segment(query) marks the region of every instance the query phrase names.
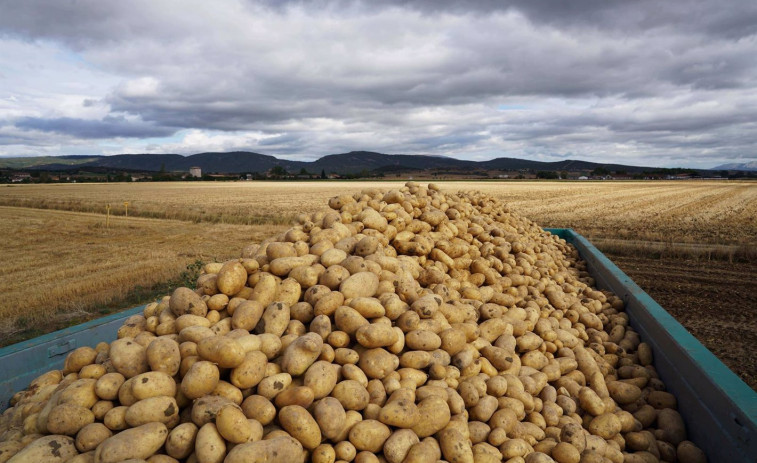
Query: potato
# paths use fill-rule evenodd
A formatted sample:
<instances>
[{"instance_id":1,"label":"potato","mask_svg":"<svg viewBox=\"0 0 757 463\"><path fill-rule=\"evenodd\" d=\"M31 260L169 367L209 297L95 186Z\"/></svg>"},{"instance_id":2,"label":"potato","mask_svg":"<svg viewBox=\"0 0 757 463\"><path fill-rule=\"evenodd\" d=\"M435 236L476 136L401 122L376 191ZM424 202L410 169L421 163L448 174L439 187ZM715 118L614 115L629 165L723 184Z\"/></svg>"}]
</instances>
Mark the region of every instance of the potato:
<instances>
[{"instance_id":1,"label":"potato","mask_svg":"<svg viewBox=\"0 0 757 463\"><path fill-rule=\"evenodd\" d=\"M581 455L575 447L568 443L564 442L559 442L556 446L552 448L551 457L558 463L580 463Z\"/></svg>"},{"instance_id":2,"label":"potato","mask_svg":"<svg viewBox=\"0 0 757 463\"><path fill-rule=\"evenodd\" d=\"M135 399L140 400L160 396L167 396L171 397L175 396L177 387L175 382L171 375L158 371L152 371L135 376L132 382L131 389L131 393Z\"/></svg>"},{"instance_id":3,"label":"potato","mask_svg":"<svg viewBox=\"0 0 757 463\"><path fill-rule=\"evenodd\" d=\"M385 442L391 434L391 429L379 421L370 419L361 421L353 426L349 432L349 441L354 445L357 450L363 450L376 453L381 450Z\"/></svg>"},{"instance_id":4,"label":"potato","mask_svg":"<svg viewBox=\"0 0 757 463\"><path fill-rule=\"evenodd\" d=\"M90 451L85 453L80 454L69 460L67 460L67 463L95 463L94 457L95 451Z\"/></svg>"},{"instance_id":5,"label":"potato","mask_svg":"<svg viewBox=\"0 0 757 463\"><path fill-rule=\"evenodd\" d=\"M8 460L9 463L36 463L40 462L61 463L66 462L78 454L73 440L70 436L50 435L39 438L21 450Z\"/></svg>"},{"instance_id":6,"label":"potato","mask_svg":"<svg viewBox=\"0 0 757 463\"><path fill-rule=\"evenodd\" d=\"M153 396L139 401L128 407L124 418L127 424L132 427L136 427L153 422L159 422L168 425L178 421L179 408L174 397L162 396Z\"/></svg>"},{"instance_id":7,"label":"potato","mask_svg":"<svg viewBox=\"0 0 757 463\"><path fill-rule=\"evenodd\" d=\"M223 438L219 433L214 423L206 423L197 432L195 444L195 453L198 463L219 463L223 462L226 455L226 444Z\"/></svg>"},{"instance_id":8,"label":"potato","mask_svg":"<svg viewBox=\"0 0 757 463\"><path fill-rule=\"evenodd\" d=\"M688 463L707 463L707 458L703 451L691 442L689 441L682 441L677 445L676 453L678 461Z\"/></svg>"},{"instance_id":9,"label":"potato","mask_svg":"<svg viewBox=\"0 0 757 463\"><path fill-rule=\"evenodd\" d=\"M226 441L238 444L246 442L249 440L252 434L252 428L250 423L240 408L228 404L220 409L216 416L216 424L218 432Z\"/></svg>"},{"instance_id":10,"label":"potato","mask_svg":"<svg viewBox=\"0 0 757 463\"><path fill-rule=\"evenodd\" d=\"M80 347L71 352L66 358L64 365L63 371L68 373L72 372L77 373L86 366L94 363L97 355L96 351L90 347Z\"/></svg>"},{"instance_id":11,"label":"potato","mask_svg":"<svg viewBox=\"0 0 757 463\"><path fill-rule=\"evenodd\" d=\"M640 388L632 384L620 381L612 381L607 383L607 387L612 398L619 404L624 405L636 402L641 396L642 392Z\"/></svg>"},{"instance_id":12,"label":"potato","mask_svg":"<svg viewBox=\"0 0 757 463\"><path fill-rule=\"evenodd\" d=\"M263 396L270 400L289 386L292 381L292 377L287 373L280 373L264 378L258 385L258 394Z\"/></svg>"},{"instance_id":13,"label":"potato","mask_svg":"<svg viewBox=\"0 0 757 463\"><path fill-rule=\"evenodd\" d=\"M399 358L395 355L388 352L382 348L375 348L367 350L360 355L359 365L369 378L373 378L382 379L392 372L396 370L399 365Z\"/></svg>"},{"instance_id":14,"label":"potato","mask_svg":"<svg viewBox=\"0 0 757 463\"><path fill-rule=\"evenodd\" d=\"M47 421L47 432L54 434L59 434L73 436L77 434L83 427L94 422L94 415L90 410L79 405L68 403L63 403L54 407L49 414Z\"/></svg>"},{"instance_id":15,"label":"potato","mask_svg":"<svg viewBox=\"0 0 757 463\"><path fill-rule=\"evenodd\" d=\"M165 425L161 423L149 423L144 425L122 431L103 441L97 448L95 452L95 463L115 463L130 459L145 459L149 457L162 447L168 435L168 431Z\"/></svg>"},{"instance_id":16,"label":"potato","mask_svg":"<svg viewBox=\"0 0 757 463\"><path fill-rule=\"evenodd\" d=\"M338 383L334 388L331 395L339 401L346 410L362 410L368 405L370 398L367 389L357 381L353 380L346 380Z\"/></svg>"},{"instance_id":17,"label":"potato","mask_svg":"<svg viewBox=\"0 0 757 463\"><path fill-rule=\"evenodd\" d=\"M108 411L103 418L103 422L108 429L115 431L119 431L127 428L128 426L125 420L126 411L128 410L128 406L118 406Z\"/></svg>"},{"instance_id":18,"label":"potato","mask_svg":"<svg viewBox=\"0 0 757 463\"><path fill-rule=\"evenodd\" d=\"M614 413L605 413L592 419L588 427L589 431L593 434L601 437L604 439L610 439L619 433L622 427L620 420Z\"/></svg>"},{"instance_id":19,"label":"potato","mask_svg":"<svg viewBox=\"0 0 757 463\"><path fill-rule=\"evenodd\" d=\"M662 433L662 440L663 440L677 446L686 439L686 432L683 420L680 414L675 410L669 408L665 408L657 412L657 424Z\"/></svg>"},{"instance_id":20,"label":"potato","mask_svg":"<svg viewBox=\"0 0 757 463\"><path fill-rule=\"evenodd\" d=\"M339 285L339 292L347 299L362 297L371 297L375 295L379 284L379 279L376 274L369 272L357 272L346 279Z\"/></svg>"},{"instance_id":21,"label":"potato","mask_svg":"<svg viewBox=\"0 0 757 463\"><path fill-rule=\"evenodd\" d=\"M335 442L343 430L347 415L343 406L338 400L332 397L327 397L318 401L313 410L313 415L318 425L323 436Z\"/></svg>"},{"instance_id":22,"label":"potato","mask_svg":"<svg viewBox=\"0 0 757 463\"><path fill-rule=\"evenodd\" d=\"M149 344L146 350L147 359L150 369L155 372L162 372L170 376L174 376L178 373L181 360L179 345L175 340L167 337L158 337Z\"/></svg>"},{"instance_id":23,"label":"potato","mask_svg":"<svg viewBox=\"0 0 757 463\"><path fill-rule=\"evenodd\" d=\"M195 399L211 393L217 385L220 378L220 373L217 366L208 361L198 361L192 365L182 380L181 385L181 391L188 399Z\"/></svg>"},{"instance_id":24,"label":"potato","mask_svg":"<svg viewBox=\"0 0 757 463\"><path fill-rule=\"evenodd\" d=\"M319 399L325 397L330 394L336 385L338 377L337 370L333 364L325 361L316 361L309 367L304 376L304 385L311 389L313 392L314 399Z\"/></svg>"},{"instance_id":25,"label":"potato","mask_svg":"<svg viewBox=\"0 0 757 463\"><path fill-rule=\"evenodd\" d=\"M389 463L402 463L413 445L419 443L419 438L411 429L402 429L394 432L385 442L383 448L383 452L384 456Z\"/></svg>"},{"instance_id":26,"label":"potato","mask_svg":"<svg viewBox=\"0 0 757 463\"><path fill-rule=\"evenodd\" d=\"M249 301L244 301L236 307L232 315L232 327L235 329L243 329L248 331L252 331L256 327L262 316L265 308L259 301L251 300Z\"/></svg>"},{"instance_id":27,"label":"potato","mask_svg":"<svg viewBox=\"0 0 757 463\"><path fill-rule=\"evenodd\" d=\"M264 369L267 362L267 356L262 352L256 350L246 353L242 362L230 371L230 380L233 385L241 389L247 389L258 385L263 378L265 373Z\"/></svg>"},{"instance_id":28,"label":"potato","mask_svg":"<svg viewBox=\"0 0 757 463\"><path fill-rule=\"evenodd\" d=\"M279 412L279 420L283 428L291 435L301 443L303 447L313 451L321 442L322 437L320 429L316 421L305 408L298 405L290 405L282 408Z\"/></svg>"},{"instance_id":29,"label":"potato","mask_svg":"<svg viewBox=\"0 0 757 463\"><path fill-rule=\"evenodd\" d=\"M246 268L238 261L231 261L224 264L219 271L217 277L216 284L219 291L228 296L232 296L240 292L246 283L248 277Z\"/></svg>"},{"instance_id":30,"label":"potato","mask_svg":"<svg viewBox=\"0 0 757 463\"><path fill-rule=\"evenodd\" d=\"M77 449L81 452L86 452L97 449L95 448L106 439L112 436L113 434L111 430L101 423L90 423L82 428L76 435L75 444Z\"/></svg>"},{"instance_id":31,"label":"potato","mask_svg":"<svg viewBox=\"0 0 757 463\"><path fill-rule=\"evenodd\" d=\"M224 336L212 336L200 340L197 344L198 353L201 358L216 364L222 368L234 368L242 364L245 358L245 352L241 345L234 339Z\"/></svg>"},{"instance_id":32,"label":"potato","mask_svg":"<svg viewBox=\"0 0 757 463\"><path fill-rule=\"evenodd\" d=\"M378 416L378 420L387 425L402 428L411 428L417 424L421 418L419 409L415 404L415 394L411 389L400 388L392 393L386 403L381 409Z\"/></svg>"},{"instance_id":33,"label":"potato","mask_svg":"<svg viewBox=\"0 0 757 463\"><path fill-rule=\"evenodd\" d=\"M295 439L287 436L282 436L267 440L237 445L230 451L223 463L302 463L304 460L301 444Z\"/></svg>"},{"instance_id":34,"label":"potato","mask_svg":"<svg viewBox=\"0 0 757 463\"><path fill-rule=\"evenodd\" d=\"M605 404L593 390L587 387L582 387L579 392L579 398L581 407L594 416L598 416L604 413L605 409Z\"/></svg>"},{"instance_id":35,"label":"potato","mask_svg":"<svg viewBox=\"0 0 757 463\"><path fill-rule=\"evenodd\" d=\"M0 462L5 463L13 457L17 453L25 446L20 442L12 440L8 440L10 441L0 442Z\"/></svg>"},{"instance_id":36,"label":"potato","mask_svg":"<svg viewBox=\"0 0 757 463\"><path fill-rule=\"evenodd\" d=\"M177 425L168 435L165 444L165 449L167 454L172 457L181 460L186 458L194 451L196 438L198 430L197 426L190 422Z\"/></svg>"},{"instance_id":37,"label":"potato","mask_svg":"<svg viewBox=\"0 0 757 463\"><path fill-rule=\"evenodd\" d=\"M185 287L181 287L174 290L169 301L169 307L172 313L177 317L186 314L196 315L204 317L207 313L208 309L206 304L199 295L190 289Z\"/></svg>"},{"instance_id":38,"label":"potato","mask_svg":"<svg viewBox=\"0 0 757 463\"><path fill-rule=\"evenodd\" d=\"M367 348L387 347L396 343L398 339L398 335L394 328L388 325L382 324L370 324L359 327L356 332L356 339L359 344Z\"/></svg>"},{"instance_id":39,"label":"potato","mask_svg":"<svg viewBox=\"0 0 757 463\"><path fill-rule=\"evenodd\" d=\"M441 449L446 461L453 463L473 463L473 452L471 446L460 431L453 429L449 429L441 432L439 440Z\"/></svg>"},{"instance_id":40,"label":"potato","mask_svg":"<svg viewBox=\"0 0 757 463\"><path fill-rule=\"evenodd\" d=\"M276 415L276 410L273 404L265 397L258 395L251 395L244 400L241 406L243 412L248 419L253 419L259 422L263 425L268 425L273 420Z\"/></svg>"},{"instance_id":41,"label":"potato","mask_svg":"<svg viewBox=\"0 0 757 463\"><path fill-rule=\"evenodd\" d=\"M283 370L293 376L299 376L305 373L308 368L316 361L321 352L323 341L321 337L314 333L309 333L299 337L286 348L281 359L281 366Z\"/></svg>"},{"instance_id":42,"label":"potato","mask_svg":"<svg viewBox=\"0 0 757 463\"><path fill-rule=\"evenodd\" d=\"M143 346L135 342L133 338L123 338L115 341L111 344L110 353L110 359L114 368L127 379L149 370L146 351Z\"/></svg>"},{"instance_id":43,"label":"potato","mask_svg":"<svg viewBox=\"0 0 757 463\"><path fill-rule=\"evenodd\" d=\"M282 302L274 302L267 306L258 325L258 333L270 333L280 338L284 332L290 320L290 310L288 305Z\"/></svg>"}]
</instances>

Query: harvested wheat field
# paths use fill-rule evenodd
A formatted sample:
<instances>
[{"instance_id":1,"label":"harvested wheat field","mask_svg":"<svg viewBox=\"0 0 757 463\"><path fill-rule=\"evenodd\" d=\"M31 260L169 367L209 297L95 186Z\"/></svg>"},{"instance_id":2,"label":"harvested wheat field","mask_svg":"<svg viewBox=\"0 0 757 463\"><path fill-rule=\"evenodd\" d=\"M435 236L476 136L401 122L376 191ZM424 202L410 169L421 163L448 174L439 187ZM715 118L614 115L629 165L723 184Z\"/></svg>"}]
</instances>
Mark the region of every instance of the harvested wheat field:
<instances>
[{"instance_id":1,"label":"harvested wheat field","mask_svg":"<svg viewBox=\"0 0 757 463\"><path fill-rule=\"evenodd\" d=\"M70 316L69 324L97 313L105 306L112 309L146 302L192 272L191 263L233 258L245 242L260 240L284 228L300 213L323 207L329 197L358 191L365 187L396 188L404 182L189 182L185 183L140 183L16 185L0 188L0 206L0 217L7 250L0 288L6 295L0 308L4 321L0 331L7 343L60 326ZM752 296L757 267L757 182L696 181L654 182L464 182L438 182L443 191L480 190L504 200L512 210L546 227L571 227L591 240L746 381L757 390L757 362L748 361L749 356L728 353L747 352L757 337L757 303ZM733 336L733 324L724 314L739 313L739 336ZM111 204L111 229L104 230L104 215L107 204ZM31 331L18 332L38 320L47 321ZM124 202L128 201L129 219L124 218Z\"/></svg>"},{"instance_id":2,"label":"harvested wheat field","mask_svg":"<svg viewBox=\"0 0 757 463\"><path fill-rule=\"evenodd\" d=\"M0 306L0 336L5 344L120 308L126 303L136 304L169 290L164 283L177 281L183 272L196 261L207 262L235 257L241 247L275 233L272 226L246 226L215 224L198 224L166 220L114 217L106 229L103 215L20 208L0 207L0 233L4 238L3 265L0 269L0 285L3 296ZM195 275L186 275L183 279L191 280Z\"/></svg>"}]
</instances>

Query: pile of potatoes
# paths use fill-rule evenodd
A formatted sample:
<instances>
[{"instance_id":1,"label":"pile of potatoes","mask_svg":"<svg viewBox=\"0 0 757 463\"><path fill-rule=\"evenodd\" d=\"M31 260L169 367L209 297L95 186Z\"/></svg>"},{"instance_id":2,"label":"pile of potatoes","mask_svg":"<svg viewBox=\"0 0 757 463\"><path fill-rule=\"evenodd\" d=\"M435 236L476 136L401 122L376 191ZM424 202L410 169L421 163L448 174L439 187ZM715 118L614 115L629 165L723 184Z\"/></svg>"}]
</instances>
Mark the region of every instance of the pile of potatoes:
<instances>
[{"instance_id":1,"label":"pile of potatoes","mask_svg":"<svg viewBox=\"0 0 757 463\"><path fill-rule=\"evenodd\" d=\"M62 462L237 463L435 463L476 463L705 462L704 453L688 440L675 398L657 377L650 348L632 328L618 296L592 288L594 283L574 247L509 211L506 205L480 192L442 193L437 186L412 183L388 192L371 189L330 199L327 210L301 215L294 226L284 233L244 249L240 259L206 265L195 289L181 288L127 320L112 343L76 349L67 358L63 369L45 373L16 395L0 420L0 463Z\"/></svg>"}]
</instances>

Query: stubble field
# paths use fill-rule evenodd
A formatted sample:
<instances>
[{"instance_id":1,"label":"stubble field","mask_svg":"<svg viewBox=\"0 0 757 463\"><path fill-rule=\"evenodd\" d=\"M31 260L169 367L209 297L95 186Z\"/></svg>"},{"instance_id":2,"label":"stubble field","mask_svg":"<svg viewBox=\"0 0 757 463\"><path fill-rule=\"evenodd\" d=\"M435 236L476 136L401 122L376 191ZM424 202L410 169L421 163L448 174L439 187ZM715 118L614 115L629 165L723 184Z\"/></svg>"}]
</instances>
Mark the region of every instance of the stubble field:
<instances>
[{"instance_id":1,"label":"stubble field","mask_svg":"<svg viewBox=\"0 0 757 463\"><path fill-rule=\"evenodd\" d=\"M189 183L77 184L19 185L0 187L0 232L4 237L4 265L0 267L0 334L5 344L121 308L145 302L191 279L199 261L206 262L236 257L243 246L285 229L297 214L324 207L329 197L339 194L356 192L367 186L386 189L399 186L402 182L257 182ZM757 361L750 360L749 348L757 342L757 304L753 295L757 273L757 182L679 182L439 182L445 191L478 189L502 198L516 212L546 227L571 227L594 242L698 338L753 387L757 387ZM109 227L105 226L106 205L112 207ZM128 202L129 218L124 217L124 202Z\"/></svg>"}]
</instances>

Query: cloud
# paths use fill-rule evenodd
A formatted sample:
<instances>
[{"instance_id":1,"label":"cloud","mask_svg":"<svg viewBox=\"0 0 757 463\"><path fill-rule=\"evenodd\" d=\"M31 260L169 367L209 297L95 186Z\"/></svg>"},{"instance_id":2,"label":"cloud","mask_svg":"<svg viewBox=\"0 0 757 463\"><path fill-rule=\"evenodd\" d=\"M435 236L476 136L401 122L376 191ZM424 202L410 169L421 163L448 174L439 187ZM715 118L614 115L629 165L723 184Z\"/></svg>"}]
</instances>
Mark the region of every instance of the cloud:
<instances>
[{"instance_id":1,"label":"cloud","mask_svg":"<svg viewBox=\"0 0 757 463\"><path fill-rule=\"evenodd\" d=\"M23 130L34 130L44 132L50 132L67 135L74 137L88 139L127 138L138 138L171 136L176 130L153 126L141 122L129 121L124 117L107 116L101 120L89 120L64 117L50 119L29 117L20 119L14 122L15 126Z\"/></svg>"},{"instance_id":2,"label":"cloud","mask_svg":"<svg viewBox=\"0 0 757 463\"><path fill-rule=\"evenodd\" d=\"M704 164L757 155L747 142L757 138L757 63L757 2L736 0L726 8L714 1L682 0L671 1L569 0L559 2L418 0L381 2L335 0L274 2L226 1L210 3L198 1L64 2L39 0L6 7L0 21L0 64L14 67L0 80L17 101L0 100L0 108L15 125L13 138L23 146L23 130L48 138L33 146L63 146L63 151L113 152L139 150L194 152L204 149L246 149L305 158L353 149L447 155L480 159L507 155L556 160L568 156L597 161Z\"/></svg>"}]
</instances>

